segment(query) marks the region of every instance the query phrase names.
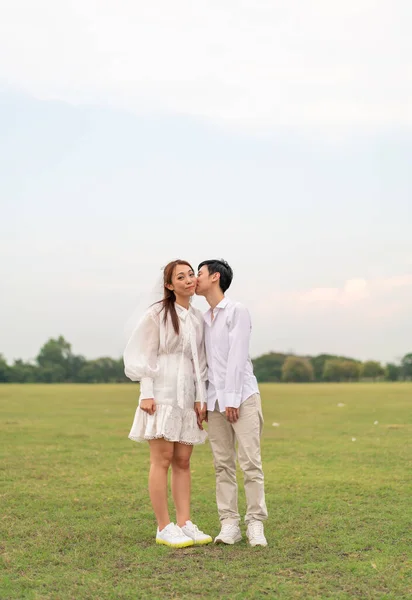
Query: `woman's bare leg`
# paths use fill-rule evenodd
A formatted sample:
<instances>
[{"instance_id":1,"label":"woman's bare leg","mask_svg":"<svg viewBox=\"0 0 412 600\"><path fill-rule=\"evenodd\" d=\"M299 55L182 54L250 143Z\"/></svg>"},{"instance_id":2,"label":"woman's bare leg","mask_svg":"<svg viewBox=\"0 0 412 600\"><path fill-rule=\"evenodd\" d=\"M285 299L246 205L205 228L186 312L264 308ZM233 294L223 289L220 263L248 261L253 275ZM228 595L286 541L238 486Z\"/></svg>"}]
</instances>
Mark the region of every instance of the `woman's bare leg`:
<instances>
[{"instance_id":1,"label":"woman's bare leg","mask_svg":"<svg viewBox=\"0 0 412 600\"><path fill-rule=\"evenodd\" d=\"M170 523L168 507L167 479L169 467L173 457L174 447L174 443L161 439L149 440L150 450L149 493L153 509L155 514L159 529L160 531Z\"/></svg>"},{"instance_id":2,"label":"woman's bare leg","mask_svg":"<svg viewBox=\"0 0 412 600\"><path fill-rule=\"evenodd\" d=\"M191 476L190 469L190 459L193 449L192 445L178 443L174 443L174 449L172 461L172 493L176 511L176 518L178 526L183 526L190 517Z\"/></svg>"}]
</instances>

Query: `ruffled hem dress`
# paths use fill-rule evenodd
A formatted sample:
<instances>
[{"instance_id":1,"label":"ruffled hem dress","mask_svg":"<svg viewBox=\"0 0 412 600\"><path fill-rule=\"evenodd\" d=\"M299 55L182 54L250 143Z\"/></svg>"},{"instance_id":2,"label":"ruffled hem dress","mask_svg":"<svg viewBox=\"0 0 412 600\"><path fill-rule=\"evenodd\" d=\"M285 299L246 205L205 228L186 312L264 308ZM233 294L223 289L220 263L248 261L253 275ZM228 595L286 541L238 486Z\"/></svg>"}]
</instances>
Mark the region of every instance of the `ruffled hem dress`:
<instances>
[{"instance_id":1,"label":"ruffled hem dress","mask_svg":"<svg viewBox=\"0 0 412 600\"><path fill-rule=\"evenodd\" d=\"M198 427L196 414L194 408L195 402L206 402L207 365L204 341L204 323L202 313L191 306L187 310L175 303L175 307L179 318L179 335L175 334L170 314L165 323L162 305L157 304L149 309L131 336L124 353L125 374L133 381L140 381L140 397L131 430L128 437L137 442L163 438L169 441L192 445L204 443L208 434ZM140 409L140 402L148 398L155 398L156 412L152 416Z\"/></svg>"}]
</instances>

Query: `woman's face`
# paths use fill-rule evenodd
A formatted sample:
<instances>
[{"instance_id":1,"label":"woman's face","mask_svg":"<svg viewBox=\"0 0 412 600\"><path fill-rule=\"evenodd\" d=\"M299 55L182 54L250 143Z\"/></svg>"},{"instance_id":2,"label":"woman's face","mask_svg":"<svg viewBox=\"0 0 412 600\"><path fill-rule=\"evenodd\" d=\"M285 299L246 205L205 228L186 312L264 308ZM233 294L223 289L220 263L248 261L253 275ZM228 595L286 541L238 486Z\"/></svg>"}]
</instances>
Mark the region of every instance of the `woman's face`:
<instances>
[{"instance_id":1,"label":"woman's face","mask_svg":"<svg viewBox=\"0 0 412 600\"><path fill-rule=\"evenodd\" d=\"M176 296L184 297L193 296L195 292L196 288L196 277L192 269L188 265L178 264L173 271L171 288L175 293Z\"/></svg>"}]
</instances>

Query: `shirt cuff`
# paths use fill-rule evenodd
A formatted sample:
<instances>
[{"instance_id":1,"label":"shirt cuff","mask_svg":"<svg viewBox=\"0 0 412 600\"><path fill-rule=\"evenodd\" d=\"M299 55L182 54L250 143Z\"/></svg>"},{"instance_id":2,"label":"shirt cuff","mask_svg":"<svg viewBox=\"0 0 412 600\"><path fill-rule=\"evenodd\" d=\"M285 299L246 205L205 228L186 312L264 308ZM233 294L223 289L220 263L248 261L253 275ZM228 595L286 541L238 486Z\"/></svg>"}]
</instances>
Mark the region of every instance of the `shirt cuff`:
<instances>
[{"instance_id":1,"label":"shirt cuff","mask_svg":"<svg viewBox=\"0 0 412 600\"><path fill-rule=\"evenodd\" d=\"M201 381L201 389L199 389L199 387L196 383L196 397L195 402L206 403L207 401L207 391L206 382Z\"/></svg>"},{"instance_id":2,"label":"shirt cuff","mask_svg":"<svg viewBox=\"0 0 412 600\"><path fill-rule=\"evenodd\" d=\"M241 403L241 393L236 393L232 392L234 393L225 393L225 407L235 408L239 408Z\"/></svg>"},{"instance_id":3,"label":"shirt cuff","mask_svg":"<svg viewBox=\"0 0 412 600\"><path fill-rule=\"evenodd\" d=\"M149 377L145 377L141 379L140 384L140 400L154 398L153 385L153 379Z\"/></svg>"}]
</instances>

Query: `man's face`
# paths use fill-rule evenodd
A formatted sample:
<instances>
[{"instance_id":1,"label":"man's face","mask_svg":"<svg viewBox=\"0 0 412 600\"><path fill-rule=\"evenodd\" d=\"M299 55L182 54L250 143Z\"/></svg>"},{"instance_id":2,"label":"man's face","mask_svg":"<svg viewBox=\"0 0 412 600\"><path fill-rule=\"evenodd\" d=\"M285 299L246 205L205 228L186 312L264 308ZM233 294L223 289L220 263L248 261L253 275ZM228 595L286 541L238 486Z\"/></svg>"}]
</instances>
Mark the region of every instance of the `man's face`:
<instances>
[{"instance_id":1,"label":"man's face","mask_svg":"<svg viewBox=\"0 0 412 600\"><path fill-rule=\"evenodd\" d=\"M196 293L197 295L204 296L209 290L212 284L212 277L209 272L207 265L203 265L199 271L197 278Z\"/></svg>"}]
</instances>

